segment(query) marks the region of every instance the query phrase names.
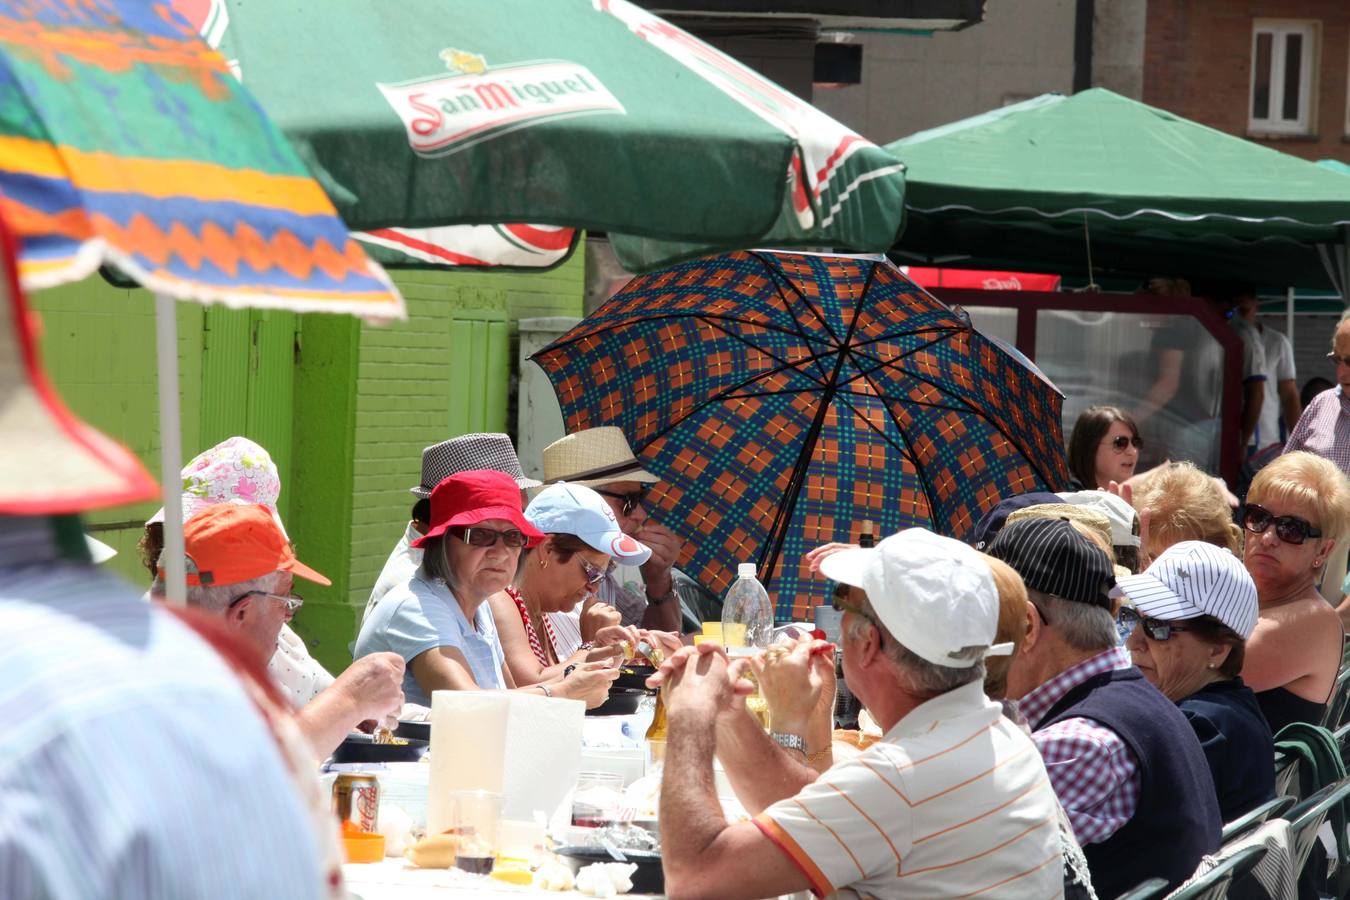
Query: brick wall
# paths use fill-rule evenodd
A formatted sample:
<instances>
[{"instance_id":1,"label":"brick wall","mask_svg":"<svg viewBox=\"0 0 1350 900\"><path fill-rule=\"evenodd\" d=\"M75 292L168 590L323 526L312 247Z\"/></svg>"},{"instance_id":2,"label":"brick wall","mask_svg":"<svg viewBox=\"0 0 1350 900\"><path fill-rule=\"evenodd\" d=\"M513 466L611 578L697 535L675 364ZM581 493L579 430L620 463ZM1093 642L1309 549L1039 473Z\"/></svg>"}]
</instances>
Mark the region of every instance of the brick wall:
<instances>
[{"instance_id":1,"label":"brick wall","mask_svg":"<svg viewBox=\"0 0 1350 900\"><path fill-rule=\"evenodd\" d=\"M1255 18L1321 20L1321 34L1314 79L1316 110L1312 136L1251 137L1258 142L1307 159L1332 158L1350 162L1350 145L1346 138L1347 84L1350 80L1350 4L1343 0L1152 0L1148 3L1143 76L1143 101L1238 136L1248 137L1248 112L1250 97L1252 25Z\"/></svg>"}]
</instances>

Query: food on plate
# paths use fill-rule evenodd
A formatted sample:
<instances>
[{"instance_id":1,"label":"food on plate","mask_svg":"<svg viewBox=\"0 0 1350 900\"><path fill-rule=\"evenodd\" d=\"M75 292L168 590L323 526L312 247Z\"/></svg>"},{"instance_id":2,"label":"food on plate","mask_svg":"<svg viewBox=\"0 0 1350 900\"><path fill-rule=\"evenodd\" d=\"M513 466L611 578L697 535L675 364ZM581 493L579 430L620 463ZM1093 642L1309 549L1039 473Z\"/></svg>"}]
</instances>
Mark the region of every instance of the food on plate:
<instances>
[{"instance_id":1,"label":"food on plate","mask_svg":"<svg viewBox=\"0 0 1350 900\"><path fill-rule=\"evenodd\" d=\"M562 892L570 891L574 884L574 877L572 871L566 866L553 859L543 862L534 875L534 886L542 890Z\"/></svg>"},{"instance_id":2,"label":"food on plate","mask_svg":"<svg viewBox=\"0 0 1350 900\"><path fill-rule=\"evenodd\" d=\"M578 892L591 897L606 898L626 893L634 887L630 876L638 869L635 863L593 863L580 869L575 878L575 888Z\"/></svg>"},{"instance_id":3,"label":"food on plate","mask_svg":"<svg viewBox=\"0 0 1350 900\"><path fill-rule=\"evenodd\" d=\"M461 844L464 839L461 834L443 833L424 837L405 851L406 858L418 866L424 868L453 868Z\"/></svg>"}]
</instances>

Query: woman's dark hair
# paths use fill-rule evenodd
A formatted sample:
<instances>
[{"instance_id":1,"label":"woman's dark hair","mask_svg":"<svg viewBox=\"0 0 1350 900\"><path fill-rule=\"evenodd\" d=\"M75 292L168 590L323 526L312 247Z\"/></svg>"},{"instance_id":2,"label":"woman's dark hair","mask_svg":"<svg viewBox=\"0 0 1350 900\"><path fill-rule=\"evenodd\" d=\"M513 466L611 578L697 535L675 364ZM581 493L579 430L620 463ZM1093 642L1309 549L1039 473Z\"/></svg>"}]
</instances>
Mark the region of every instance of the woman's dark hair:
<instances>
[{"instance_id":1,"label":"woman's dark hair","mask_svg":"<svg viewBox=\"0 0 1350 900\"><path fill-rule=\"evenodd\" d=\"M1206 615L1184 621L1185 625L1192 630L1199 639L1213 643L1227 644L1231 649L1223 664L1219 666L1217 671L1226 678L1234 678L1240 675L1245 657L1245 639L1213 616Z\"/></svg>"},{"instance_id":2,"label":"woman's dark hair","mask_svg":"<svg viewBox=\"0 0 1350 900\"><path fill-rule=\"evenodd\" d=\"M560 564L568 562L575 553L594 548L577 536L567 533L551 533L549 537ZM534 552L527 549L526 553Z\"/></svg>"},{"instance_id":3,"label":"woman's dark hair","mask_svg":"<svg viewBox=\"0 0 1350 900\"><path fill-rule=\"evenodd\" d=\"M153 579L157 574L157 564L163 550L164 540L162 523L156 522L146 524L143 533L137 546L142 564L146 567Z\"/></svg>"},{"instance_id":4,"label":"woman's dark hair","mask_svg":"<svg viewBox=\"0 0 1350 900\"><path fill-rule=\"evenodd\" d=\"M1068 445L1068 463L1071 475L1087 490L1097 489L1095 465L1097 449L1113 423L1118 421L1126 424L1135 438L1139 437L1138 429L1132 417L1119 408L1112 406L1093 406L1083 411L1075 422Z\"/></svg>"},{"instance_id":5,"label":"woman's dark hair","mask_svg":"<svg viewBox=\"0 0 1350 900\"><path fill-rule=\"evenodd\" d=\"M431 507L429 498L422 498L417 500L411 509L410 518L414 521L430 525Z\"/></svg>"}]
</instances>

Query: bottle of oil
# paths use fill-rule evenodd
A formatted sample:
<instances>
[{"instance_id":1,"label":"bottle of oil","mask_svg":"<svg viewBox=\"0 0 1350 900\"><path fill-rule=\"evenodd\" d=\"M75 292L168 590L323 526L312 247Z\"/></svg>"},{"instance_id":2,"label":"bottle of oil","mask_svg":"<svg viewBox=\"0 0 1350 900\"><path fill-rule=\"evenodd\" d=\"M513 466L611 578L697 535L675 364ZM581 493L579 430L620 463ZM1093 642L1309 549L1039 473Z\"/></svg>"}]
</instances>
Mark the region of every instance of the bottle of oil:
<instances>
[{"instance_id":1,"label":"bottle of oil","mask_svg":"<svg viewBox=\"0 0 1350 900\"><path fill-rule=\"evenodd\" d=\"M855 730L859 727L859 714L862 705L849 689L844 674L842 663L842 650L837 648L835 653L836 659L836 677L837 683L834 716L834 724L835 728ZM859 538L860 547L869 548L875 546L876 539L873 521L864 520ZM847 603L848 586L841 583L836 585L835 596Z\"/></svg>"}]
</instances>

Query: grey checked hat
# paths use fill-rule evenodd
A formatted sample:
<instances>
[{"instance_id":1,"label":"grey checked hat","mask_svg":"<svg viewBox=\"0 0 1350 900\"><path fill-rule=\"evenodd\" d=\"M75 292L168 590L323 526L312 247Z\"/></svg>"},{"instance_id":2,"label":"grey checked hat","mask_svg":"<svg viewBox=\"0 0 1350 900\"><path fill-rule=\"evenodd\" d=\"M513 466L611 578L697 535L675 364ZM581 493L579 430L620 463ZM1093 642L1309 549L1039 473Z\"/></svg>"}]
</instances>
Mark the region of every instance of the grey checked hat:
<instances>
[{"instance_id":1,"label":"grey checked hat","mask_svg":"<svg viewBox=\"0 0 1350 900\"><path fill-rule=\"evenodd\" d=\"M421 484L408 490L419 498L429 498L434 487L447 477L462 471L486 469L502 472L512 477L521 489L536 487L542 483L524 475L509 436L502 433L470 433L425 448L422 453Z\"/></svg>"},{"instance_id":2,"label":"grey checked hat","mask_svg":"<svg viewBox=\"0 0 1350 900\"><path fill-rule=\"evenodd\" d=\"M1068 600L1109 609L1111 604L1108 594L1116 585L1113 565L1106 553L1081 534L1065 519L1031 518L1009 524L992 540L985 552L1005 562L1021 575L1027 587Z\"/></svg>"}]
</instances>

